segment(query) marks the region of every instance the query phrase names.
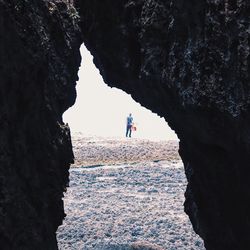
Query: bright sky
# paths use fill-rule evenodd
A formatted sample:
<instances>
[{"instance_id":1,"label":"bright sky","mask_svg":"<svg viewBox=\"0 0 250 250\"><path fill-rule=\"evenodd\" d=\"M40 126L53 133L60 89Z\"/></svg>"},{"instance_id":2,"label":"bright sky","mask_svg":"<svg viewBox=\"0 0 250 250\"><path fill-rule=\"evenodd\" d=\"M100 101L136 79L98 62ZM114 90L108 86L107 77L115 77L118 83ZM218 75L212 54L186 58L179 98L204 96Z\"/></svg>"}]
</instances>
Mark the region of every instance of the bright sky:
<instances>
[{"instance_id":1,"label":"bright sky","mask_svg":"<svg viewBox=\"0 0 250 250\"><path fill-rule=\"evenodd\" d=\"M77 97L75 105L65 112L63 116L64 122L69 124L72 132L81 132L86 135L92 135L108 137L125 137L126 123L126 118L131 112L138 130L132 133L132 137L149 139L154 140L161 140L178 139L175 133L170 128L164 119L153 113L136 102L125 92L116 88L111 88L105 84L98 70L93 63L93 57L83 44L81 50L82 60L82 64L79 71L79 80L77 84Z\"/></svg>"}]
</instances>

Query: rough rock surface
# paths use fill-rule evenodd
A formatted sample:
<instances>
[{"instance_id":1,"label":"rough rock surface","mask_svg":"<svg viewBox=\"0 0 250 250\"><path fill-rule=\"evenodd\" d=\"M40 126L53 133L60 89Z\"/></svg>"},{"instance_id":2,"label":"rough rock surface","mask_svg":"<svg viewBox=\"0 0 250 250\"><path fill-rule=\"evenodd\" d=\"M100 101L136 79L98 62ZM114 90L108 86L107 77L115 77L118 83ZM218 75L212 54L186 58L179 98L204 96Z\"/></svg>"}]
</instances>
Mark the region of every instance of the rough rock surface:
<instances>
[{"instance_id":1,"label":"rough rock surface","mask_svg":"<svg viewBox=\"0 0 250 250\"><path fill-rule=\"evenodd\" d=\"M62 114L66 108L74 103L75 95L75 83L80 60L79 47L81 42L79 38L80 31L77 26L77 18L75 9L63 1L9 0L1 0L0 6L0 127L0 248L4 250L13 249L57 249L55 232L64 217L62 197L68 180L68 168L73 159L69 128L62 121Z\"/></svg>"},{"instance_id":2,"label":"rough rock surface","mask_svg":"<svg viewBox=\"0 0 250 250\"><path fill-rule=\"evenodd\" d=\"M250 229L250 171L248 166L250 158L249 95L249 21L250 2L246 0L136 0L78 0L77 4L81 17L81 25L85 43L95 57L95 63L108 84L125 90L146 107L165 117L180 139L180 153L184 163L188 182L185 207L195 229L205 241L206 248L213 250L250 249L249 233ZM0 74L1 78L0 103L1 131L0 156L0 243L2 249L56 249L55 231L64 216L61 197L68 180L68 167L73 158L68 128L62 123L61 114L74 102L76 74L80 58L78 47L80 46L77 14L70 4L71 0L44 0L38 1L32 0L14 1L0 0Z\"/></svg>"},{"instance_id":3,"label":"rough rock surface","mask_svg":"<svg viewBox=\"0 0 250 250\"><path fill-rule=\"evenodd\" d=\"M165 117L180 139L180 154L183 160L188 181L186 195L185 210L189 215L195 230L205 241L206 248L211 250L250 249L250 238L248 237L250 229L250 176L249 163L250 159L249 94L250 87L249 80L250 2L246 0L194 0L190 1L176 0L120 0L78 0L81 18L81 24L85 44L94 56L94 61L107 84L120 88L132 94L133 98L146 107Z\"/></svg>"},{"instance_id":4,"label":"rough rock surface","mask_svg":"<svg viewBox=\"0 0 250 250\"><path fill-rule=\"evenodd\" d=\"M184 194L186 187L186 180L182 163L178 162L174 164L170 161L161 161L159 162L147 162L132 164L117 165L87 168L81 167L74 167L70 168L70 185L64 198L65 210L67 214L62 226L60 226L57 232L58 245L60 250L132 250L131 245L136 242L146 242L158 246L159 250L204 250L202 241L198 235L193 231L192 226L188 217L183 210ZM140 250L146 250L142 246Z\"/></svg>"},{"instance_id":5,"label":"rough rock surface","mask_svg":"<svg viewBox=\"0 0 250 250\"><path fill-rule=\"evenodd\" d=\"M144 139L107 137L85 136L81 133L73 133L72 137L72 141L73 149L75 160L71 167L92 166L113 165L128 164L126 163L134 164L140 162L145 162L152 161L156 162L166 160L170 161L176 159L180 160L180 157L178 153L179 143L177 140L167 141L152 141Z\"/></svg>"},{"instance_id":6,"label":"rough rock surface","mask_svg":"<svg viewBox=\"0 0 250 250\"><path fill-rule=\"evenodd\" d=\"M178 141L165 141L157 142L148 140L125 138L116 138L86 137L79 134L72 134L73 150L76 162L70 169L70 184L64 197L65 211L67 215L57 232L58 246L60 250L131 250L135 249L142 250L204 250L203 242L197 234L193 231L191 223L183 208L185 190L187 182L184 171L183 165L178 154ZM120 157L107 161L107 156L118 151L129 158L133 158L133 162L126 161L121 162ZM94 158L105 165L92 165ZM156 156L161 154L164 160L156 160ZM141 152L146 152L147 157L142 157Z\"/></svg>"}]
</instances>

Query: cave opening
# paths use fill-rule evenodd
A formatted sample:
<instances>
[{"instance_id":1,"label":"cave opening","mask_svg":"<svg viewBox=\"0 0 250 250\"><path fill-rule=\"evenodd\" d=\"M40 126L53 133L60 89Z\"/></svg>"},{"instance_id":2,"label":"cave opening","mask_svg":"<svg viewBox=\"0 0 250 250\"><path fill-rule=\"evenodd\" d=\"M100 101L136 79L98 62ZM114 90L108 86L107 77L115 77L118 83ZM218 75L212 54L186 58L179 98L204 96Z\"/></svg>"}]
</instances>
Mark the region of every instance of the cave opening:
<instances>
[{"instance_id":1,"label":"cave opening","mask_svg":"<svg viewBox=\"0 0 250 250\"><path fill-rule=\"evenodd\" d=\"M77 91L77 97L75 105L66 111L63 116L64 122L68 122L72 133L82 133L83 135L107 137L124 137L126 128L126 118L130 112L132 113L137 129L135 133L131 133L133 138L137 138L155 140L178 140L178 139L175 133L167 124L165 120L149 110L143 107L138 103L134 101L130 95L120 89L112 88L105 84L102 77L93 62L93 57L83 44L81 48L82 62L79 72L79 80L76 87Z\"/></svg>"},{"instance_id":2,"label":"cave opening","mask_svg":"<svg viewBox=\"0 0 250 250\"><path fill-rule=\"evenodd\" d=\"M65 212L67 216L57 232L59 249L127 249L151 247L157 249L204 249L203 242L194 232L183 207L185 189L187 184L184 172L183 164L178 153L178 138L173 130L167 125L166 121L134 101L131 96L119 89L107 87L93 62L93 57L83 44L81 48L82 62L79 72L79 81L77 85L77 99L75 105L64 114L64 122L70 124L75 162L70 169L70 183L64 198ZM132 132L132 138L125 138L126 118L129 113L133 115L137 130Z\"/></svg>"}]
</instances>

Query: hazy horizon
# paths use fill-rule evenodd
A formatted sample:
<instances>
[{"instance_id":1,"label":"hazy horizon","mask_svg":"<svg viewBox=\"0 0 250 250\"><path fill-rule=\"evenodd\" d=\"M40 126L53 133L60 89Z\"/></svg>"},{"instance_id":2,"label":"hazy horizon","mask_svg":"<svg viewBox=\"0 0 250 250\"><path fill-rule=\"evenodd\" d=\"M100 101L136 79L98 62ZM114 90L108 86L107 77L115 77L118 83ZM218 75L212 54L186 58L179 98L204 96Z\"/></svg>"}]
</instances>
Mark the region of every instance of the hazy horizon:
<instances>
[{"instance_id":1,"label":"hazy horizon","mask_svg":"<svg viewBox=\"0 0 250 250\"><path fill-rule=\"evenodd\" d=\"M93 57L83 44L81 48L82 62L79 72L79 80L77 84L77 97L75 105L66 111L63 116L64 122L69 124L72 133L79 132L88 135L107 137L125 137L126 123L126 118L130 112L131 113L137 126L137 132L132 133L132 137L156 140L176 140L178 139L174 131L169 127L164 118L160 118L158 115L143 107L139 103L135 102L129 94L119 89L110 87L105 84L98 70L93 63Z\"/></svg>"}]
</instances>

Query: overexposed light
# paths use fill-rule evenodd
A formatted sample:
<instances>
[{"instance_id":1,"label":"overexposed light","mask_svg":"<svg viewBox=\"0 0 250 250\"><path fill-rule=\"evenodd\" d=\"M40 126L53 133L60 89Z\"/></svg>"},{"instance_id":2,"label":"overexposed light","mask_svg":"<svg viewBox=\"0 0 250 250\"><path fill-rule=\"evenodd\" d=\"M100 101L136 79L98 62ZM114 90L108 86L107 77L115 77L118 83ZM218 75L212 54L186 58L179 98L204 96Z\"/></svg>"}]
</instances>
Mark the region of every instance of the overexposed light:
<instances>
[{"instance_id":1,"label":"overexposed light","mask_svg":"<svg viewBox=\"0 0 250 250\"><path fill-rule=\"evenodd\" d=\"M116 88L111 88L105 84L98 70L93 63L93 57L83 44L81 50L82 60L82 64L79 71L79 80L77 84L77 97L75 105L65 112L63 116L64 122L69 124L72 132L82 132L83 134L100 136L125 137L126 127L126 118L130 112L131 113L137 126L137 132L132 133L132 137L159 140L177 140L178 138L174 132L167 124L164 119L155 114L143 107L132 99L131 96L123 91Z\"/></svg>"}]
</instances>

